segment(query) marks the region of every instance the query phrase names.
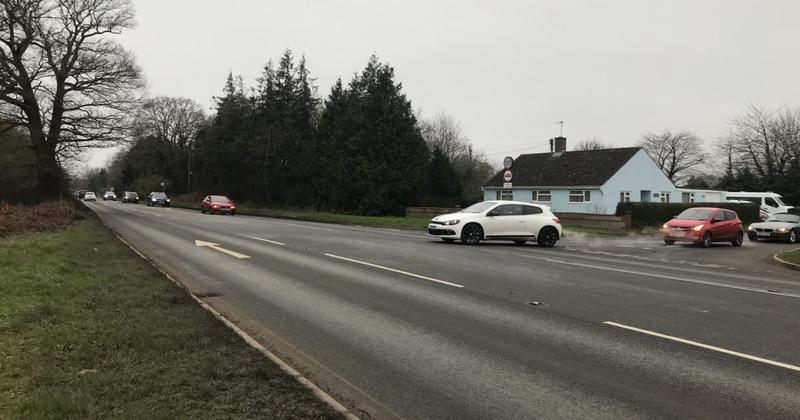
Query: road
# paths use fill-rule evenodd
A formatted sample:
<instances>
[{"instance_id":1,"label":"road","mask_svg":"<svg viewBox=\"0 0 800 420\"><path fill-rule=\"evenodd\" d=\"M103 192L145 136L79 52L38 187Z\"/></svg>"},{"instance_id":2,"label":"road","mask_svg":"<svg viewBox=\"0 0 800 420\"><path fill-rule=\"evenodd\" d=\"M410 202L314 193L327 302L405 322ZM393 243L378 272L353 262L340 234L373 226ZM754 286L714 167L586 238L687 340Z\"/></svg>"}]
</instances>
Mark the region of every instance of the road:
<instances>
[{"instance_id":1,"label":"road","mask_svg":"<svg viewBox=\"0 0 800 420\"><path fill-rule=\"evenodd\" d=\"M797 418L800 404L800 277L754 256L788 248L781 244L746 243L741 249L723 245L707 249L684 246L667 247L654 238L620 239L567 238L551 249L495 243L473 247L445 243L417 232L342 226L241 216L211 216L195 211L103 202L88 204L113 230L193 291L364 418Z\"/></svg>"}]
</instances>

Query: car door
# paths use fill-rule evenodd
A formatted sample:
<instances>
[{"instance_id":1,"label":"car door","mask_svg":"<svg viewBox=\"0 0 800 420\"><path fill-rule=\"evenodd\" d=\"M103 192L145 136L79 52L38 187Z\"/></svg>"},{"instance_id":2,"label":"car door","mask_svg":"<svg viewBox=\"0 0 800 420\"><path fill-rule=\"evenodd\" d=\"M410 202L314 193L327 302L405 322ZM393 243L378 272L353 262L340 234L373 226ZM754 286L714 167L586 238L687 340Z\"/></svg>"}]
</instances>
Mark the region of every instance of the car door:
<instances>
[{"instance_id":1,"label":"car door","mask_svg":"<svg viewBox=\"0 0 800 420\"><path fill-rule=\"evenodd\" d=\"M725 224L726 222L724 212L721 210L717 210L711 218L709 231L710 231L714 240L723 240L729 237Z\"/></svg>"},{"instance_id":2,"label":"car door","mask_svg":"<svg viewBox=\"0 0 800 420\"><path fill-rule=\"evenodd\" d=\"M523 206L518 204L504 204L497 207L487 214L486 227L485 235L488 237L502 237L525 236L525 219L523 215Z\"/></svg>"},{"instance_id":3,"label":"car door","mask_svg":"<svg viewBox=\"0 0 800 420\"><path fill-rule=\"evenodd\" d=\"M525 205L523 208L523 214L525 221L526 236L537 236L542 227L546 224L547 219L543 216L543 211L541 207L530 205Z\"/></svg>"},{"instance_id":4,"label":"car door","mask_svg":"<svg viewBox=\"0 0 800 420\"><path fill-rule=\"evenodd\" d=\"M203 200L201 204L201 205L204 210L209 210L210 206L210 196L206 196Z\"/></svg>"},{"instance_id":5,"label":"car door","mask_svg":"<svg viewBox=\"0 0 800 420\"><path fill-rule=\"evenodd\" d=\"M726 210L723 212L725 213L727 234L729 238L734 239L741 231L741 225L735 212Z\"/></svg>"}]
</instances>

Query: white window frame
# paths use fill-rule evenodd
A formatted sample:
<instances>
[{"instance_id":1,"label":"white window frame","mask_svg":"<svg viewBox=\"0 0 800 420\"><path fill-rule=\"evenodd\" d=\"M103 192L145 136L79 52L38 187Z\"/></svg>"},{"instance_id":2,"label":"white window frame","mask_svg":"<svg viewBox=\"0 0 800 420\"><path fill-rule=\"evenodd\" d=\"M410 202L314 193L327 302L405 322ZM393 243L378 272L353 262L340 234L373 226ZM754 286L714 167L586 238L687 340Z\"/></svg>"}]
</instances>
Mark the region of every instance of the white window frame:
<instances>
[{"instance_id":1,"label":"white window frame","mask_svg":"<svg viewBox=\"0 0 800 420\"><path fill-rule=\"evenodd\" d=\"M569 203L576 204L584 204L591 203L591 190L569 190ZM577 198L579 196L581 201L573 201L573 198Z\"/></svg>"},{"instance_id":2,"label":"white window frame","mask_svg":"<svg viewBox=\"0 0 800 420\"><path fill-rule=\"evenodd\" d=\"M497 190L496 194L496 198L497 200L506 201L513 201L513 190L507 189L503 189L505 190Z\"/></svg>"},{"instance_id":3,"label":"white window frame","mask_svg":"<svg viewBox=\"0 0 800 420\"><path fill-rule=\"evenodd\" d=\"M662 192L660 195L660 202L663 203L670 203L671 195L671 193L669 192Z\"/></svg>"},{"instance_id":4,"label":"white window frame","mask_svg":"<svg viewBox=\"0 0 800 420\"><path fill-rule=\"evenodd\" d=\"M620 202L631 202L631 191L620 191Z\"/></svg>"},{"instance_id":5,"label":"white window frame","mask_svg":"<svg viewBox=\"0 0 800 420\"><path fill-rule=\"evenodd\" d=\"M531 201L535 202L548 203L552 202L552 194L551 190L532 190L532 199ZM541 198L543 197L541 196L546 196L547 198L546 200Z\"/></svg>"}]
</instances>

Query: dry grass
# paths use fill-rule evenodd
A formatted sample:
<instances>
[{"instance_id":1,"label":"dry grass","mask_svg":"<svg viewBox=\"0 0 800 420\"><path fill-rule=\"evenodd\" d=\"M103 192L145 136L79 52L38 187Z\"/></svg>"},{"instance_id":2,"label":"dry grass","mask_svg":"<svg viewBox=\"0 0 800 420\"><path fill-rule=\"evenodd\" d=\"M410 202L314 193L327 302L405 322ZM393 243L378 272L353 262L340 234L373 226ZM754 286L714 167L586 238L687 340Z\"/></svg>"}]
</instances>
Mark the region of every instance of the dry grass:
<instances>
[{"instance_id":1,"label":"dry grass","mask_svg":"<svg viewBox=\"0 0 800 420\"><path fill-rule=\"evenodd\" d=\"M74 202L65 200L56 200L33 205L13 205L4 203L0 204L0 237L26 232L51 232L62 228L70 224L76 215Z\"/></svg>"}]
</instances>

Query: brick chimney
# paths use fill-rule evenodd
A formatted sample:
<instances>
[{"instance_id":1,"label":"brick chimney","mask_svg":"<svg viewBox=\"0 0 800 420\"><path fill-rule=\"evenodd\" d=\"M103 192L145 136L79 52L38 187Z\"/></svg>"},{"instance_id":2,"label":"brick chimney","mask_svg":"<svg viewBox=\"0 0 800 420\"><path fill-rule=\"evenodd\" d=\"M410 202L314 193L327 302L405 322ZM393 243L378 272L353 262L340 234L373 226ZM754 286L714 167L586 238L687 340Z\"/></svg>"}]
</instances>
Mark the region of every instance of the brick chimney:
<instances>
[{"instance_id":1,"label":"brick chimney","mask_svg":"<svg viewBox=\"0 0 800 420\"><path fill-rule=\"evenodd\" d=\"M554 153L561 153L566 151L567 150L566 141L566 137L561 136L554 138Z\"/></svg>"}]
</instances>

